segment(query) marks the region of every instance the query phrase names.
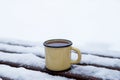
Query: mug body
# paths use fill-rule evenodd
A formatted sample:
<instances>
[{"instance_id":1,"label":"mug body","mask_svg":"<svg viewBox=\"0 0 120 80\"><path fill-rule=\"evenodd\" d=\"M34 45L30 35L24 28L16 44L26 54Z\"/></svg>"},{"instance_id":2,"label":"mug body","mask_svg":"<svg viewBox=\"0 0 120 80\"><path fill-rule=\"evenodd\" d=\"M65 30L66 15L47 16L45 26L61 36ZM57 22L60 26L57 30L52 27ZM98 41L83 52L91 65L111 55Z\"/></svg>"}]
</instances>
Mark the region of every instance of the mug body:
<instances>
[{"instance_id":1,"label":"mug body","mask_svg":"<svg viewBox=\"0 0 120 80\"><path fill-rule=\"evenodd\" d=\"M71 53L70 55L71 50L70 47L71 49L70 45L69 47L59 48L55 48L45 47L46 57L45 56L46 60L46 68L53 71L60 71L69 69L71 66L71 61L70 63L71 59Z\"/></svg>"},{"instance_id":2,"label":"mug body","mask_svg":"<svg viewBox=\"0 0 120 80\"><path fill-rule=\"evenodd\" d=\"M53 71L61 71L69 69L71 66L71 53L70 55L71 51L71 48L72 42L68 40L62 39L51 39L53 40L48 40L44 42L45 50L45 54L46 64L46 68Z\"/></svg>"}]
</instances>

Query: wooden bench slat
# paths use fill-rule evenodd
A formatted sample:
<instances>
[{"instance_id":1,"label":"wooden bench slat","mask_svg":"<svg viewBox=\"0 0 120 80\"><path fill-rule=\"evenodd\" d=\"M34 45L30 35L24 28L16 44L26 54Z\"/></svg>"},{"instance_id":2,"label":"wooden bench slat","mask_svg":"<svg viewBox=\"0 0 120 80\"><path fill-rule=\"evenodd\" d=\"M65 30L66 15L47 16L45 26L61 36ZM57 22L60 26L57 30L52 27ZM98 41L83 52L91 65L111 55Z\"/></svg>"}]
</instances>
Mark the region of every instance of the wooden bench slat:
<instances>
[{"instance_id":1,"label":"wooden bench slat","mask_svg":"<svg viewBox=\"0 0 120 80\"><path fill-rule=\"evenodd\" d=\"M17 79L22 80L37 80L35 79L42 80L40 79L47 80L57 80L55 79L62 80L71 80L69 78L61 77L62 76L57 76L49 75L49 74L38 71L29 70L24 68L19 68L11 67L7 65L0 65L0 71L1 69L0 74L0 76L13 80L19 80Z\"/></svg>"},{"instance_id":2,"label":"wooden bench slat","mask_svg":"<svg viewBox=\"0 0 120 80\"><path fill-rule=\"evenodd\" d=\"M5 58L2 60L0 60L1 65L2 63L4 64L8 64L12 66L18 67L22 67L21 66L29 69L41 71L49 73L53 75L59 75L67 77L71 77L70 78L72 77L76 79L80 78L83 79L83 78L87 80L89 78L92 80L92 79L94 80L94 79L98 80L102 78L103 79L105 78L101 76L99 77L100 76L95 77L95 74L98 74L102 72L105 74L103 75L107 75L109 76L105 79L110 79L110 76L112 76L111 74L107 74L110 72L113 72L114 74L114 78L115 76L118 80L120 78L120 76L119 77L118 79L118 75L120 75L120 72L120 71L112 70L104 68L96 67L92 66L76 65L74 66L76 67L72 67L72 69L64 73L63 72L55 73L52 72L52 73L45 69L44 59L38 57L32 54L20 54L22 55L18 54L14 54L9 56L9 60L6 60L5 62ZM85 73L83 73L87 71L93 73L91 72L93 71L94 74L92 75ZM8 55L6 53L6 59L8 59ZM96 70L97 68L97 71L94 71L94 69ZM87 70L86 69L89 67L89 69ZM92 71L90 68L93 68ZM80 71L84 71L82 72L81 73ZM78 73L77 70L79 71L79 72ZM18 55L17 57L15 56ZM29 56L29 60L28 58ZM75 70L76 72L74 72ZM105 72L109 72L107 73ZM16 58L13 58L14 57ZM27 60L29 61L26 61Z\"/></svg>"},{"instance_id":3,"label":"wooden bench slat","mask_svg":"<svg viewBox=\"0 0 120 80\"><path fill-rule=\"evenodd\" d=\"M82 59L80 64L87 65L91 65L99 67L105 67L111 69L119 70L120 72L120 66L119 62L120 64L120 59L110 58L101 57L92 55L87 55L83 54L82 57Z\"/></svg>"},{"instance_id":4,"label":"wooden bench slat","mask_svg":"<svg viewBox=\"0 0 120 80\"><path fill-rule=\"evenodd\" d=\"M7 77L0 76L0 80L13 80Z\"/></svg>"},{"instance_id":5,"label":"wooden bench slat","mask_svg":"<svg viewBox=\"0 0 120 80\"><path fill-rule=\"evenodd\" d=\"M20 53L18 54L27 53L25 54L30 53L32 53L36 55L40 55L39 54L41 50L41 48L37 47L27 47L19 46L15 46L4 44L0 44L0 50L1 52L14 53Z\"/></svg>"},{"instance_id":6,"label":"wooden bench slat","mask_svg":"<svg viewBox=\"0 0 120 80\"><path fill-rule=\"evenodd\" d=\"M119 70L120 72L120 64L117 63L120 63L120 59L108 58L91 55L88 55L82 54L82 59L80 63L79 64L87 65L91 65L99 67L103 67L111 69ZM45 55L45 54L41 52L39 53L40 57L42 54L42 59ZM3 54L5 53L2 54L1 52L1 56L5 55ZM74 56L74 55L75 54L71 55ZM6 54L7 54L7 53L6 52ZM8 52L8 54L9 54L9 53Z\"/></svg>"},{"instance_id":7,"label":"wooden bench slat","mask_svg":"<svg viewBox=\"0 0 120 80\"><path fill-rule=\"evenodd\" d=\"M69 71L63 72L52 72L46 69L45 66L45 60L43 58L45 57L44 50L43 48L38 45L38 43L31 46L29 46L29 43L25 44L27 43L16 41L17 42L8 41L4 41L0 40L0 64L9 65L15 67L23 67L27 69L32 70L39 71L51 74L51 75L55 75L64 76L70 78L74 78L80 80L78 79L87 80L100 80L104 79L113 80L120 80L120 61L120 52L112 52L108 51L105 55L105 52L99 53L82 53L82 59L81 63L77 64L78 65L73 65L71 69ZM3 76L0 78L6 78L7 80L7 77L3 77ZM73 57L75 56L73 55L72 55ZM38 56L40 57L37 57ZM9 77L8 78L9 80Z\"/></svg>"},{"instance_id":8,"label":"wooden bench slat","mask_svg":"<svg viewBox=\"0 0 120 80\"><path fill-rule=\"evenodd\" d=\"M12 53L31 53L35 54L39 56L39 55L43 57L44 57L44 54L41 53L44 53L43 51L43 47L38 46L30 47L16 46L14 46L6 44L0 44L0 51ZM89 54L98 56L102 57L115 58L120 59L120 52L116 51L112 52L113 51L110 52L109 50L108 52L104 53L106 52L97 53L93 52L93 53L88 52L90 53L82 52L82 54ZM40 53L43 55L38 54ZM41 52L41 51L42 51L43 52Z\"/></svg>"},{"instance_id":9,"label":"wooden bench slat","mask_svg":"<svg viewBox=\"0 0 120 80\"><path fill-rule=\"evenodd\" d=\"M18 46L31 47L36 46L40 43L36 42L28 41L23 40L11 39L0 39L0 43L5 44L11 45L15 46L13 45Z\"/></svg>"},{"instance_id":10,"label":"wooden bench slat","mask_svg":"<svg viewBox=\"0 0 120 80\"><path fill-rule=\"evenodd\" d=\"M102 53L98 52L94 53L96 52L82 52L82 54L89 54L102 57L115 58L120 59L120 52L116 51L113 52L112 50L111 52L110 51ZM114 54L113 55L113 53L114 53Z\"/></svg>"}]
</instances>

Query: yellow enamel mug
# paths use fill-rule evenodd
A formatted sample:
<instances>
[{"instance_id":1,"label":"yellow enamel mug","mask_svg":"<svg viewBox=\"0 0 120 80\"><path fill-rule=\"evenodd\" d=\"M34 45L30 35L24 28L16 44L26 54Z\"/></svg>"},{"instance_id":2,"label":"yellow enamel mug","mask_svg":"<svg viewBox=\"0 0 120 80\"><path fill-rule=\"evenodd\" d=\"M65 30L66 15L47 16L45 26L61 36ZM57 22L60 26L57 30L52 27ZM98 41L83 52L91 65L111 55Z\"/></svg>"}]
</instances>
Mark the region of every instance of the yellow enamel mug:
<instances>
[{"instance_id":1,"label":"yellow enamel mug","mask_svg":"<svg viewBox=\"0 0 120 80\"><path fill-rule=\"evenodd\" d=\"M46 67L48 70L55 71L63 71L69 69L71 66L71 64L75 64L80 62L81 58L81 55L80 50L71 46L72 44L72 42L68 40L64 39L50 39L52 40L48 40L44 42L45 49L45 53ZM78 55L78 56L77 60L71 60L71 50L74 50Z\"/></svg>"}]
</instances>

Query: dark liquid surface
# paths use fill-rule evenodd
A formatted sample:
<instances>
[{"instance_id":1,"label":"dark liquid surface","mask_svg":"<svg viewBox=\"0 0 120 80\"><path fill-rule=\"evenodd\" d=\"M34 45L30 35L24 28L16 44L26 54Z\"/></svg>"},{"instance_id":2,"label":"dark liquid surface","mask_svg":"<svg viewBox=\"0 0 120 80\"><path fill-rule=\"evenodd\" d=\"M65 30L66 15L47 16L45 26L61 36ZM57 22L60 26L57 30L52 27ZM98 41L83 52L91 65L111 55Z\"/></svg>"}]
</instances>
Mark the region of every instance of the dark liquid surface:
<instances>
[{"instance_id":1,"label":"dark liquid surface","mask_svg":"<svg viewBox=\"0 0 120 80\"><path fill-rule=\"evenodd\" d=\"M70 45L66 42L53 42L46 44L49 46L56 47L60 47Z\"/></svg>"},{"instance_id":2,"label":"dark liquid surface","mask_svg":"<svg viewBox=\"0 0 120 80\"><path fill-rule=\"evenodd\" d=\"M64 39L50 39L52 40L48 40L44 42L44 46L46 47L57 48L68 47L72 45L72 42L68 40Z\"/></svg>"}]
</instances>

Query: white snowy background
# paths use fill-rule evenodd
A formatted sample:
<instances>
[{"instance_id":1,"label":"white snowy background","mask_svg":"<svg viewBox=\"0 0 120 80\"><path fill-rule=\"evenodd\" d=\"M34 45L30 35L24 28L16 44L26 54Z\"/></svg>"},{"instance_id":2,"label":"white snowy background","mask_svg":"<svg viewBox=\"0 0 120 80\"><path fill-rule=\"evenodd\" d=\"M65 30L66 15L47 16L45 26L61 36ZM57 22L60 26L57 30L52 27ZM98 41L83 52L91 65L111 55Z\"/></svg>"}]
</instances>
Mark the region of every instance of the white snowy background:
<instances>
[{"instance_id":1,"label":"white snowy background","mask_svg":"<svg viewBox=\"0 0 120 80\"><path fill-rule=\"evenodd\" d=\"M70 40L76 45L82 45L86 44L90 46L92 45L96 47L96 45L100 47L108 48L111 45L110 49L119 50L120 46L120 35L119 37L120 31L120 1L118 0L0 0L0 38L12 38L24 40L35 41L43 42L48 39L55 38L65 38Z\"/></svg>"}]
</instances>

